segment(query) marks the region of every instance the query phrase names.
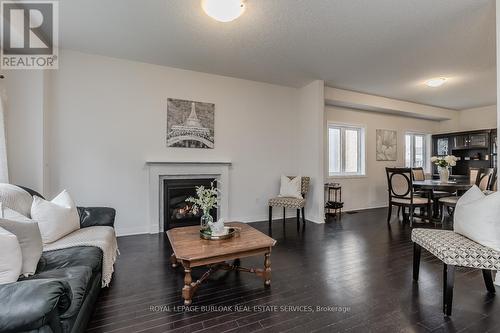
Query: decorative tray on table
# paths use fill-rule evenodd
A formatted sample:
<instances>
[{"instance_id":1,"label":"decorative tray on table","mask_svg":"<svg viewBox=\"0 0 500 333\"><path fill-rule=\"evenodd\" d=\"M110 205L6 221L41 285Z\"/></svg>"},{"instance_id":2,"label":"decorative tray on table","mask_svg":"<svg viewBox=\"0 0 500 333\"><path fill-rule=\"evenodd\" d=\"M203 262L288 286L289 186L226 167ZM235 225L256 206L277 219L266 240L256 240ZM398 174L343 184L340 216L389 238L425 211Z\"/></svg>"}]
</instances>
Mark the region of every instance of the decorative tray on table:
<instances>
[{"instance_id":1,"label":"decorative tray on table","mask_svg":"<svg viewBox=\"0 0 500 333\"><path fill-rule=\"evenodd\" d=\"M218 235L216 236L211 233L210 229L200 230L200 238L207 240L224 240L229 239L233 237L238 234L239 234L239 228L231 227L225 227L226 233L227 234L222 235Z\"/></svg>"}]
</instances>

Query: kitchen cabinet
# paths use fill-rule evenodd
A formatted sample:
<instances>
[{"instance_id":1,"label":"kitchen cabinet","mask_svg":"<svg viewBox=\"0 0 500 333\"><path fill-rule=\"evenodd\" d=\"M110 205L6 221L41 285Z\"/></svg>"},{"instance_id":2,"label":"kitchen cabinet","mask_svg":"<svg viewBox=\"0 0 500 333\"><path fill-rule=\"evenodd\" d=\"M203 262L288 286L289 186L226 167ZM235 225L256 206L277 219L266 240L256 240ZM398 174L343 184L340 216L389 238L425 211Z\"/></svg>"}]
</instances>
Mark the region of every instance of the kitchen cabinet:
<instances>
[{"instance_id":1,"label":"kitchen cabinet","mask_svg":"<svg viewBox=\"0 0 500 333\"><path fill-rule=\"evenodd\" d=\"M469 139L468 136L469 135L458 135L453 137L453 149L463 149L467 148Z\"/></svg>"},{"instance_id":2,"label":"kitchen cabinet","mask_svg":"<svg viewBox=\"0 0 500 333\"><path fill-rule=\"evenodd\" d=\"M489 148L489 133L485 132L483 133L477 133L465 134L455 135L453 138L453 149L462 149L485 148Z\"/></svg>"},{"instance_id":3,"label":"kitchen cabinet","mask_svg":"<svg viewBox=\"0 0 500 333\"><path fill-rule=\"evenodd\" d=\"M458 158L457 165L451 168L451 174L455 176L467 176L470 168L487 168L497 165L496 129L474 131L437 134L432 136L432 155L442 157L448 155L454 155ZM437 174L437 168L433 165L433 174Z\"/></svg>"},{"instance_id":4,"label":"kitchen cabinet","mask_svg":"<svg viewBox=\"0 0 500 333\"><path fill-rule=\"evenodd\" d=\"M473 134L469 135L469 147L472 148L488 148L489 144L489 137L488 133L479 133L477 134Z\"/></svg>"}]
</instances>

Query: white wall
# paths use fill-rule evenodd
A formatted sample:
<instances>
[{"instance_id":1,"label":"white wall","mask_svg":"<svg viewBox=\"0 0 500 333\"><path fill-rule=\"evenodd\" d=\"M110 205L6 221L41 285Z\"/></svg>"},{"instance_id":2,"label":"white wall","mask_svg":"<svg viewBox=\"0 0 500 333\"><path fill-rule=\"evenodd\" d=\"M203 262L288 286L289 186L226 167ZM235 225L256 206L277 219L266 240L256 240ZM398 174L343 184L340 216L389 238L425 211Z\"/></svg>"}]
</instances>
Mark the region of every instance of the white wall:
<instances>
[{"instance_id":1,"label":"white wall","mask_svg":"<svg viewBox=\"0 0 500 333\"><path fill-rule=\"evenodd\" d=\"M43 85L44 75L43 71L12 70L4 72L6 78L2 80L5 98L5 115L9 178L11 183L27 186L38 191L43 191L43 112L44 96Z\"/></svg>"},{"instance_id":2,"label":"white wall","mask_svg":"<svg viewBox=\"0 0 500 333\"><path fill-rule=\"evenodd\" d=\"M147 211L147 196L148 190L146 160L229 160L233 163L230 176L230 217L237 220L252 221L267 219L267 200L278 193L280 174L296 174L299 170L296 151L297 142L297 89L189 71L63 50L60 59L60 69L52 72L48 81L51 99L46 121L47 127L48 195L54 195L66 187L80 205L108 205L117 209L117 229L120 234L148 232ZM215 103L215 150L166 148L165 142L166 120L166 102L168 97Z\"/></svg>"},{"instance_id":3,"label":"white wall","mask_svg":"<svg viewBox=\"0 0 500 333\"><path fill-rule=\"evenodd\" d=\"M416 131L430 134L436 131L439 126L438 122L429 120L415 119L393 115L383 114L375 112L354 110L338 107L326 107L326 121L360 125L366 126L366 177L344 178L328 178L328 180L338 182L342 184L342 192L346 210L355 210L387 206L387 183L385 172L385 167L404 166L404 133L407 131ZM376 129L392 129L398 131L398 160L389 162L376 161Z\"/></svg>"},{"instance_id":4,"label":"white wall","mask_svg":"<svg viewBox=\"0 0 500 333\"><path fill-rule=\"evenodd\" d=\"M496 105L487 106L457 111L457 117L453 120L440 122L440 125L438 131L442 133L449 132L464 131L495 128L497 127L497 109Z\"/></svg>"},{"instance_id":5,"label":"white wall","mask_svg":"<svg viewBox=\"0 0 500 333\"><path fill-rule=\"evenodd\" d=\"M324 96L324 82L319 80L311 83L299 90L298 113L298 130L296 136L299 141L296 154L296 164L299 165L301 175L311 177L310 189L307 198L307 203L305 213L307 219L320 223L324 222L323 211L324 204L323 185L324 165L322 162L324 159L324 131L325 127Z\"/></svg>"}]
</instances>

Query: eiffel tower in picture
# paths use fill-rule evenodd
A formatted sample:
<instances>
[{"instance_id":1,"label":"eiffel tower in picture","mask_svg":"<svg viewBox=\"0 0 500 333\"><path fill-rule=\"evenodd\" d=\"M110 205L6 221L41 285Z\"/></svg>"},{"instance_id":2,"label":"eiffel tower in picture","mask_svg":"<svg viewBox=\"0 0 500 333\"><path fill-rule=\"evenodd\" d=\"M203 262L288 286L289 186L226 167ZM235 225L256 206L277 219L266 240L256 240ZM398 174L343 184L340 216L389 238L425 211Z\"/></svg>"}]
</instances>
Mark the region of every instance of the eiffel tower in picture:
<instances>
[{"instance_id":1,"label":"eiffel tower in picture","mask_svg":"<svg viewBox=\"0 0 500 333\"><path fill-rule=\"evenodd\" d=\"M178 125L172 125L167 135L167 146L170 147L199 148L214 148L214 139L209 128L204 127L198 117L196 109L196 102L191 102L190 114L184 122L185 123ZM176 109L175 111L171 110L169 105L169 112L180 112ZM182 112L186 112L183 109ZM169 103L171 102L169 98Z\"/></svg>"}]
</instances>

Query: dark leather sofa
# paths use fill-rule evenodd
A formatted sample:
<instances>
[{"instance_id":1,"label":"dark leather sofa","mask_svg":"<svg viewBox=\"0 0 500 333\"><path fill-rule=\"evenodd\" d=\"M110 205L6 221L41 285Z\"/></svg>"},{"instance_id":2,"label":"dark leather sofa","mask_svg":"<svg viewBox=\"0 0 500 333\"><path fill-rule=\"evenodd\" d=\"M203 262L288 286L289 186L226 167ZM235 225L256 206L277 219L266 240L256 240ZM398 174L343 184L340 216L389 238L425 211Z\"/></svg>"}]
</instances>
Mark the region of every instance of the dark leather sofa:
<instances>
[{"instance_id":1,"label":"dark leather sofa","mask_svg":"<svg viewBox=\"0 0 500 333\"><path fill-rule=\"evenodd\" d=\"M38 332L42 333L57 332L84 332L101 288L102 264L102 251L95 247L75 247L66 249L44 252L38 264L35 275L25 278L21 278L16 282L8 284L0 285L0 332ZM114 226L115 212L114 208L98 207L85 208L78 207L81 228L93 226ZM32 195L42 196L34 191L24 188Z\"/></svg>"}]
</instances>

